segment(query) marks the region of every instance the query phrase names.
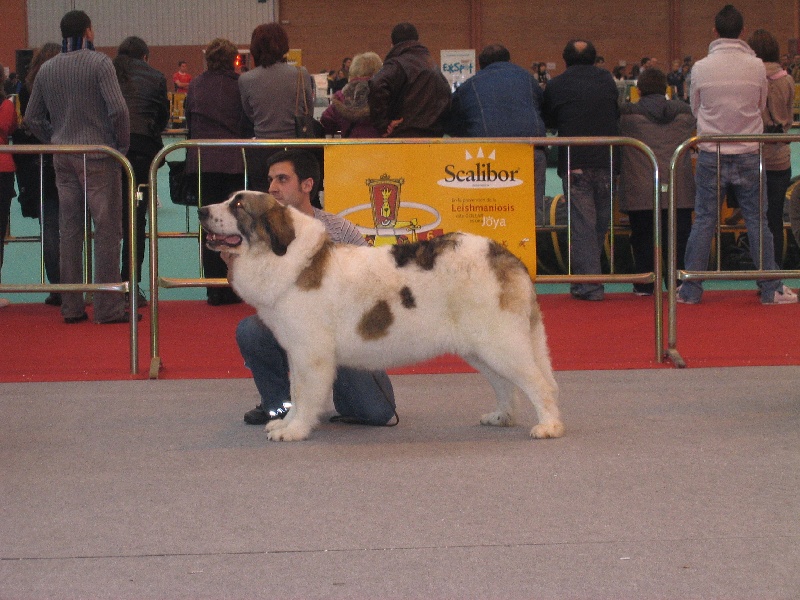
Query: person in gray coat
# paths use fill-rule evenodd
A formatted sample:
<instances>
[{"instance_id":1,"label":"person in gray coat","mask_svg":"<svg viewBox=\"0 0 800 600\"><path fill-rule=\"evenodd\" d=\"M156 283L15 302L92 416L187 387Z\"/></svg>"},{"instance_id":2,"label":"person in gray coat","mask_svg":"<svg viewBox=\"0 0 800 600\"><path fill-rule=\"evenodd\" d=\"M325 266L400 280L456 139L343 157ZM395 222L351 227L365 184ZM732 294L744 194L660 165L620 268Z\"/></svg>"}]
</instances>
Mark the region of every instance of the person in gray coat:
<instances>
[{"instance_id":1,"label":"person in gray coat","mask_svg":"<svg viewBox=\"0 0 800 600\"><path fill-rule=\"evenodd\" d=\"M650 147L656 156L659 169L663 257L666 261L668 247L667 218L670 160L677 147L696 132L696 122L688 104L679 100L666 99L667 78L663 71L656 68L649 68L642 72L637 83L641 98L637 103L625 102L620 109L620 135L637 139ZM653 169L649 157L633 147L624 147L622 151L620 182L620 209L629 215L631 231L630 239L636 273L645 273L654 271L653 220L654 201L653 194ZM686 244L691 229L695 187L690 154L686 153L679 164L676 176L677 235L676 245L677 267L682 270ZM653 294L654 284L634 284L634 293L644 296Z\"/></svg>"}]
</instances>

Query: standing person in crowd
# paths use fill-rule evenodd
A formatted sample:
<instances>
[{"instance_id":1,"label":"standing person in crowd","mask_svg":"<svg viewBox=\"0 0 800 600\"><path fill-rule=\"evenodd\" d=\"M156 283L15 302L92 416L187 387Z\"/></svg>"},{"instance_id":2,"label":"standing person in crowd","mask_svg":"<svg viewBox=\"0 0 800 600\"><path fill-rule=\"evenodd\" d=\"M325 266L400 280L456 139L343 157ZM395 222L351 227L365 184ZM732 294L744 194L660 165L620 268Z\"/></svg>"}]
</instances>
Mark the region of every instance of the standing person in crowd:
<instances>
[{"instance_id":1,"label":"standing person in crowd","mask_svg":"<svg viewBox=\"0 0 800 600\"><path fill-rule=\"evenodd\" d=\"M331 94L342 90L348 82L350 77L350 70L352 63L352 58L348 57L343 59L341 67L337 72L331 87Z\"/></svg>"},{"instance_id":2,"label":"standing person in crowd","mask_svg":"<svg viewBox=\"0 0 800 600\"><path fill-rule=\"evenodd\" d=\"M586 40L572 39L567 44L562 54L567 67L565 72L551 80L544 92L544 109L545 123L558 131L559 137L584 136L616 136L618 132L619 111L617 86L610 72L594 66L596 51L592 43ZM567 161L567 148L562 146L559 150L558 173L563 182L564 193L571 199L572 251L571 256L572 274L601 274L601 257L611 217L611 154L608 146L578 146L571 149L569 171ZM598 301L604 298L603 284L573 283L570 294L576 299Z\"/></svg>"},{"instance_id":3,"label":"standing person in crowd","mask_svg":"<svg viewBox=\"0 0 800 600\"><path fill-rule=\"evenodd\" d=\"M685 78L682 68L682 63L678 60L674 60L672 63L672 70L667 76L667 81L673 92L672 97L674 99L683 99L685 96L684 86Z\"/></svg>"},{"instance_id":4,"label":"standing person in crowd","mask_svg":"<svg viewBox=\"0 0 800 600\"><path fill-rule=\"evenodd\" d=\"M130 141L127 156L133 168L135 179L134 184L138 192L140 185L148 185L150 166L155 156L163 147L161 133L166 127L170 114L166 77L148 64L149 48L144 40L134 35L125 39L120 45L114 63L121 89L127 105L130 117ZM146 193L137 197L136 218L136 285L140 306L145 306L147 301L138 285L141 281L145 250L148 201ZM121 280L131 281L129 258L130 249L129 232L130 204L125 202L124 217L122 221L123 234ZM127 191L127 178L123 178L123 192Z\"/></svg>"},{"instance_id":5,"label":"standing person in crowd","mask_svg":"<svg viewBox=\"0 0 800 600\"><path fill-rule=\"evenodd\" d=\"M245 115L253 123L255 137L261 139L283 139L296 137L294 117L298 106L303 107L303 98L298 97L298 81L301 77L307 106L314 107L315 84L306 69L288 64L286 56L289 50L288 34L278 22L258 25L252 33L250 50L256 67L240 76L239 85ZM276 148L248 150L247 159L250 188L266 192L269 187L266 164L270 155L276 152Z\"/></svg>"},{"instance_id":6,"label":"standing person in crowd","mask_svg":"<svg viewBox=\"0 0 800 600\"><path fill-rule=\"evenodd\" d=\"M62 53L43 64L36 78L26 113L25 121L33 134L46 143L61 144L89 144L110 146L123 154L127 153L130 136L129 113L110 58L94 49L94 33L89 15L79 10L72 10L61 19ZM119 270L123 203L120 165L114 158L101 154L77 155L73 154L58 154L54 159L60 206L59 218L61 231L60 272L62 283L81 283L83 276L82 255L85 223L84 198L94 224L94 280L99 283L120 283ZM127 312L123 295L115 292L95 292L94 297L94 322L99 323L127 323L131 317ZM73 324L88 320L82 292L62 293L61 311L66 323Z\"/></svg>"},{"instance_id":7,"label":"standing person in crowd","mask_svg":"<svg viewBox=\"0 0 800 600\"><path fill-rule=\"evenodd\" d=\"M551 77L547 69L547 64L544 62L535 63L533 67L536 72L536 78L538 83L542 90L544 90Z\"/></svg>"},{"instance_id":8,"label":"standing person in crowd","mask_svg":"<svg viewBox=\"0 0 800 600\"><path fill-rule=\"evenodd\" d=\"M768 91L766 105L762 111L762 119L765 133L787 133L792 126L795 85L794 80L778 62L779 54L779 45L777 39L769 32L763 29L757 29L748 40L748 44L765 66L768 83ZM767 220L773 239L776 265L780 268L783 262L784 250L784 219L785 197L791 181L791 154L789 142L767 144L763 145L763 159L766 172L767 202Z\"/></svg>"},{"instance_id":9,"label":"standing person in crowd","mask_svg":"<svg viewBox=\"0 0 800 600\"><path fill-rule=\"evenodd\" d=\"M60 262L59 202L52 154L15 154L14 159L16 166L17 187L19 191L19 200L23 215L39 219L45 273L49 283L56 284L60 283ZM35 79L42 64L60 53L62 47L54 42L48 42L34 52L24 83L19 94L20 114L25 115ZM38 145L43 142L31 133L24 124L13 133L13 140L15 145ZM50 293L45 299L45 305L61 306L61 293Z\"/></svg>"},{"instance_id":10,"label":"standing person in crowd","mask_svg":"<svg viewBox=\"0 0 800 600\"><path fill-rule=\"evenodd\" d=\"M289 364L286 353L258 316L254 315L241 321L237 327L236 338L246 366L252 371L255 383L261 397L260 403L244 415L244 423L257 425L264 424L271 420L284 418L290 406ZM283 205L292 207L322 222L333 242L363 246L368 244L353 224L343 218L312 206L311 200L317 193L321 179L320 167L313 154L303 149L295 148L277 152L271 157L267 166L270 180L269 192ZM366 371L339 366L333 389L334 406L343 421L372 425L386 425L395 415L395 401L391 382L385 371ZM223 252L223 257L229 265L229 273L234 271L234 255Z\"/></svg>"},{"instance_id":11,"label":"standing person in crowd","mask_svg":"<svg viewBox=\"0 0 800 600\"><path fill-rule=\"evenodd\" d=\"M536 78L525 69L512 63L509 50L501 44L492 44L485 47L478 56L479 71L460 86L453 92L451 109L446 128L446 132L454 137L544 137L546 132L541 112L543 93ZM541 206L544 193L547 162L544 148L538 146L535 150L535 194L537 206Z\"/></svg>"},{"instance_id":12,"label":"standing person in crowd","mask_svg":"<svg viewBox=\"0 0 800 600\"><path fill-rule=\"evenodd\" d=\"M368 98L369 92L369 79L381 69L383 63L380 57L374 52L366 52L353 57L349 72L349 82L339 91L335 93L330 104L321 115L320 121L328 134L333 135L341 131L341 138L371 138L380 137L380 134L370 121Z\"/></svg>"},{"instance_id":13,"label":"standing person in crowd","mask_svg":"<svg viewBox=\"0 0 800 600\"><path fill-rule=\"evenodd\" d=\"M242 139L252 137L252 125L245 115L239 88L239 76L235 71L235 60L238 54L236 46L227 39L216 38L206 48L207 71L194 78L190 85L185 104L185 111L189 139ZM244 161L241 148L205 148L200 151L201 187L201 202L203 206L224 201L233 192L244 188ZM211 251L202 243L202 261L204 278L227 278L227 268L218 252ZM230 287L207 287L207 303L214 306L236 303L241 301ZM186 174L196 177L198 169L198 148L187 148Z\"/></svg>"},{"instance_id":14,"label":"standing person in crowd","mask_svg":"<svg viewBox=\"0 0 800 600\"><path fill-rule=\"evenodd\" d=\"M173 74L174 92L187 93L192 77L188 70L188 63L184 60L180 60L178 63L178 71Z\"/></svg>"},{"instance_id":15,"label":"standing person in crowd","mask_svg":"<svg viewBox=\"0 0 800 600\"><path fill-rule=\"evenodd\" d=\"M450 107L451 91L449 83L434 62L429 50L420 43L416 27L410 23L400 23L394 27L391 34L392 48L387 55L381 69L370 81L369 105L372 123L383 137L441 137L444 132L444 120Z\"/></svg>"},{"instance_id":16,"label":"standing person in crowd","mask_svg":"<svg viewBox=\"0 0 800 600\"><path fill-rule=\"evenodd\" d=\"M649 68L641 73L637 84L641 99L636 103L625 102L620 109L620 135L640 140L652 149L657 158L660 180L661 235L664 261L666 266L668 242L668 183L670 164L673 153L680 144L694 135L696 123L688 104L676 99L666 100L667 77L659 68ZM653 169L649 157L633 147L622 147L621 152L620 197L620 209L629 215L631 231L630 241L633 253L635 272L640 273L654 272L653 216ZM676 173L675 199L677 208L676 246L677 268L683 269L686 244L691 228L695 191L690 153L685 153ZM638 283L633 286L635 294L642 296L653 295L654 283ZM662 274L668 275L666 267Z\"/></svg>"},{"instance_id":17,"label":"standing person in crowd","mask_svg":"<svg viewBox=\"0 0 800 600\"><path fill-rule=\"evenodd\" d=\"M0 158L0 271L2 270L5 241L5 237L9 224L11 203L16 194L14 187L14 176L15 166L12 154L1 153ZM6 97L5 86L5 72L4 67L0 64L0 145L8 145L12 134L17 129L17 118L16 109L12 101ZM0 298L0 308L7 306L10 302L4 298Z\"/></svg>"},{"instance_id":18,"label":"standing person in crowd","mask_svg":"<svg viewBox=\"0 0 800 600\"><path fill-rule=\"evenodd\" d=\"M742 14L732 5L728 4L717 13L714 24L717 37L710 45L707 57L697 62L693 67L690 105L697 119L698 135L757 135L763 133L762 112L766 106L768 83L764 64L744 41L739 39L744 25ZM767 225L766 210L761 208L761 192L764 187L760 172L759 143L701 143L696 168L695 217L686 249L685 266L688 271L704 271L708 269L711 246L717 225L719 195L730 189L737 198L747 229L752 259L757 268L762 265L763 270L776 270L772 235ZM762 304L784 304L797 302L797 295L779 280L758 280ZM703 291L702 281L686 280L680 285L678 301L685 304L699 304Z\"/></svg>"}]
</instances>

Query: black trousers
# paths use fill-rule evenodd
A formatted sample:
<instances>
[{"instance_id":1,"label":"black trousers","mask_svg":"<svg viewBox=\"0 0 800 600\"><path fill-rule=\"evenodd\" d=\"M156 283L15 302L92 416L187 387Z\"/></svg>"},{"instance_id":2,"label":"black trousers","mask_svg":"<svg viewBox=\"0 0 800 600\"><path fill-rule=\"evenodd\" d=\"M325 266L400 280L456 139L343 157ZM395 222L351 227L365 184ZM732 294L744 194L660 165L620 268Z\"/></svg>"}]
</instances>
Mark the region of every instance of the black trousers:
<instances>
[{"instance_id":1,"label":"black trousers","mask_svg":"<svg viewBox=\"0 0 800 600\"><path fill-rule=\"evenodd\" d=\"M628 212L631 230L630 242L632 250L635 270L638 273L645 273L654 271L653 220L653 210L642 210ZM676 222L676 261L678 269L683 269L686 244L691 230L693 209L689 208L677 209ZM662 261L664 265L663 275L665 283L667 282L668 234L667 210L661 210L661 234L663 253ZM634 288L638 291L652 293L654 288L653 284L636 284Z\"/></svg>"}]
</instances>

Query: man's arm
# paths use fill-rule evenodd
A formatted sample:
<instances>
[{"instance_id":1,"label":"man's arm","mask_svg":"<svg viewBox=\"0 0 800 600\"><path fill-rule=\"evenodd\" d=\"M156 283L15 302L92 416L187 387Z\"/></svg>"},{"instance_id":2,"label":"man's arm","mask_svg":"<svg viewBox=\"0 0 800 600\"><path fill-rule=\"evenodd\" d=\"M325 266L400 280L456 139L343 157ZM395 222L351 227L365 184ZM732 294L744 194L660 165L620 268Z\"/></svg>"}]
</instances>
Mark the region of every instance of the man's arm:
<instances>
[{"instance_id":1,"label":"man's arm","mask_svg":"<svg viewBox=\"0 0 800 600\"><path fill-rule=\"evenodd\" d=\"M129 112L120 87L113 64L109 58L100 64L98 74L100 89L106 105L111 126L115 149L124 155L128 151L130 140L130 125Z\"/></svg>"},{"instance_id":2,"label":"man's arm","mask_svg":"<svg viewBox=\"0 0 800 600\"><path fill-rule=\"evenodd\" d=\"M165 129L170 117L170 107L167 89L166 78L162 75L159 79L158 89L157 93L158 97L158 112L156 120L156 127L159 132Z\"/></svg>"},{"instance_id":3,"label":"man's arm","mask_svg":"<svg viewBox=\"0 0 800 600\"><path fill-rule=\"evenodd\" d=\"M391 120L394 115L390 115L390 107L397 92L395 82L400 73L399 68L394 61L386 61L380 71L370 79L368 100L370 111L370 119L372 123L381 134L386 132Z\"/></svg>"}]
</instances>

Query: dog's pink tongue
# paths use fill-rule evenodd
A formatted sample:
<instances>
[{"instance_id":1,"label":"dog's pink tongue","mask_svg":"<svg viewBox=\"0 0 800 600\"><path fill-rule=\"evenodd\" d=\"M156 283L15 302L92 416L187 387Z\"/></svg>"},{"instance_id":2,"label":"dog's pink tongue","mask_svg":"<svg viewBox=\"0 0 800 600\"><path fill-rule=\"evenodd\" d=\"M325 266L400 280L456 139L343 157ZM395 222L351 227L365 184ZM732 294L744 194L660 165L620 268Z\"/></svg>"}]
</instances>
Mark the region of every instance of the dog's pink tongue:
<instances>
[{"instance_id":1,"label":"dog's pink tongue","mask_svg":"<svg viewBox=\"0 0 800 600\"><path fill-rule=\"evenodd\" d=\"M231 246L236 246L240 244L242 240L240 236L236 235L224 236L216 234L209 233L207 239L216 243Z\"/></svg>"}]
</instances>

